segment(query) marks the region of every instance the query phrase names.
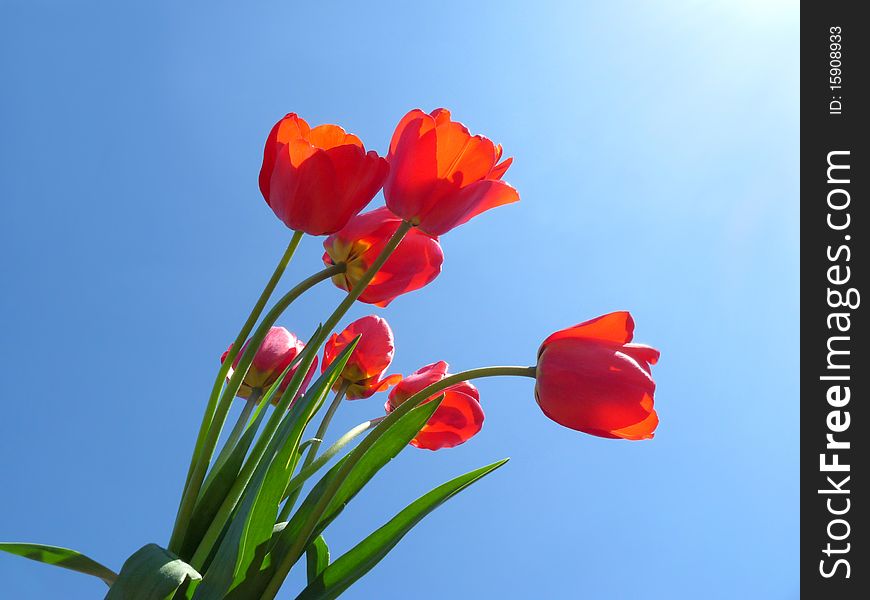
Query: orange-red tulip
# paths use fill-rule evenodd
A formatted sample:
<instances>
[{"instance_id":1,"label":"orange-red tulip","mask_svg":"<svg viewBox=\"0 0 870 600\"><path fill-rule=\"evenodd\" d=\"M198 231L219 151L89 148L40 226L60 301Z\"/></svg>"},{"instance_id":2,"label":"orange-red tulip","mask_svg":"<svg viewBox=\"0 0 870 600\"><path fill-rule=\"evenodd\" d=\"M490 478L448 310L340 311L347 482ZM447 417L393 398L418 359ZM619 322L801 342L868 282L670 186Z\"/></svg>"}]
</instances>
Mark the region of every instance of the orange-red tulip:
<instances>
[{"instance_id":1,"label":"orange-red tulip","mask_svg":"<svg viewBox=\"0 0 870 600\"><path fill-rule=\"evenodd\" d=\"M655 387L650 368L658 360L660 352L648 346L630 343L633 337L634 323L630 314L624 311L611 313L555 333L546 339L539 350L535 392L537 401L544 413L551 419L567 427L600 437L639 440L652 438L659 420L653 406Z\"/></svg>"},{"instance_id":2,"label":"orange-red tulip","mask_svg":"<svg viewBox=\"0 0 870 600\"><path fill-rule=\"evenodd\" d=\"M248 371L236 396L248 399L254 389L261 393L267 390L305 347L305 343L283 327L272 327L265 337L255 355ZM317 364L316 356L296 397L303 393L316 370ZM228 375L228 379L232 376L233 370L237 366L249 343L248 340L236 357ZM278 390L283 391L287 386L296 370L296 368L289 370ZM232 348L232 343L221 357L222 364ZM277 404L281 393L276 393L272 401Z\"/></svg>"},{"instance_id":3,"label":"orange-red tulip","mask_svg":"<svg viewBox=\"0 0 870 600\"><path fill-rule=\"evenodd\" d=\"M484 420L484 413L480 404L479 392L472 384L466 381L451 386L427 399L427 402L444 394L444 399L426 424L411 442L415 447L433 450L454 447L468 440L481 430ZM444 360L423 367L397 384L390 393L385 408L388 414L410 397L430 385L447 377L448 364Z\"/></svg>"},{"instance_id":4,"label":"orange-red tulip","mask_svg":"<svg viewBox=\"0 0 870 600\"><path fill-rule=\"evenodd\" d=\"M388 157L390 168L384 188L387 206L396 214L429 234L440 235L491 208L518 201L518 191L500 179L511 165L512 158L501 161L503 147L480 135L473 136L463 124L451 120L449 111L442 108L427 114L418 109L412 110L401 119L392 137Z\"/></svg>"},{"instance_id":5,"label":"orange-red tulip","mask_svg":"<svg viewBox=\"0 0 870 600\"><path fill-rule=\"evenodd\" d=\"M295 114L289 113L275 125L267 138L259 181L261 191L266 201L278 217L291 229L314 235L332 234L345 226L350 218L361 211L381 188L388 171L388 163L374 151L366 152L363 144L357 136L346 133L340 126L328 124L310 128L306 122Z\"/></svg>"},{"instance_id":6,"label":"orange-red tulip","mask_svg":"<svg viewBox=\"0 0 870 600\"><path fill-rule=\"evenodd\" d=\"M332 335L325 344L322 368L324 372L346 346L359 336L359 341L350 356L334 387L339 390L342 385L347 385L346 398L353 400L367 398L377 392L382 391L401 380L401 376L395 375L383 377L392 362L394 351L394 343L393 334L386 320L376 316L370 315L357 320L348 325L341 333Z\"/></svg>"},{"instance_id":7,"label":"orange-red tulip","mask_svg":"<svg viewBox=\"0 0 870 600\"><path fill-rule=\"evenodd\" d=\"M412 228L405 236L360 296L359 301L385 307L399 295L419 289L434 280L440 272L443 261L443 254L438 240ZM385 207L355 216L341 231L328 237L324 243L325 252L323 259L326 265L346 263L346 271L333 277L333 282L341 289L350 290L359 280L379 254L402 221Z\"/></svg>"}]
</instances>

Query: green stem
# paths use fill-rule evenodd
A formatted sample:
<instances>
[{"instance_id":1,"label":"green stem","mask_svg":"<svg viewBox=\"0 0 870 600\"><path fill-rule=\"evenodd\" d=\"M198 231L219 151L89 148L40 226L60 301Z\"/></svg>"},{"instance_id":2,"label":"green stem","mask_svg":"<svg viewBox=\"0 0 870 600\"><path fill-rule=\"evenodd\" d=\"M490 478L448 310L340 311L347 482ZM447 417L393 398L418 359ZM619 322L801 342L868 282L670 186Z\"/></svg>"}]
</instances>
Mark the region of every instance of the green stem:
<instances>
[{"instance_id":1,"label":"green stem","mask_svg":"<svg viewBox=\"0 0 870 600\"><path fill-rule=\"evenodd\" d=\"M170 551L177 553L185 534L190 517L196 502L223 425L232 402L246 376L254 356L271 327L288 306L303 293L318 283L344 271L347 266L339 264L327 268L305 279L284 295L265 316L249 341L218 402L212 424L209 428L197 463L190 478L179 508L169 546ZM232 363L228 356L224 364Z\"/></svg>"},{"instance_id":2,"label":"green stem","mask_svg":"<svg viewBox=\"0 0 870 600\"><path fill-rule=\"evenodd\" d=\"M309 449L303 468L309 464L314 459L327 431L332 419L344 398L350 383L345 381L341 385L333 401L327 410L315 435L315 439Z\"/></svg>"},{"instance_id":3,"label":"green stem","mask_svg":"<svg viewBox=\"0 0 870 600\"><path fill-rule=\"evenodd\" d=\"M235 424L215 462L212 470L215 472L231 453L246 429L253 410L258 404L263 392L261 388L253 388Z\"/></svg>"},{"instance_id":4,"label":"green stem","mask_svg":"<svg viewBox=\"0 0 870 600\"><path fill-rule=\"evenodd\" d=\"M196 466L199 461L205 440L212 423L217 402L227 374L231 366L249 334L259 318L265 306L293 256L304 234L300 231L295 231L277 266L236 338L226 358L219 369L214 383L198 434L190 464L182 496L186 495L188 487Z\"/></svg>"},{"instance_id":5,"label":"green stem","mask_svg":"<svg viewBox=\"0 0 870 600\"><path fill-rule=\"evenodd\" d=\"M299 490L306 480L314 474L327 463L350 442L382 421L385 417L380 417L359 424L344 434L323 453L314 460L304 466L288 483L285 496L291 495ZM276 522L282 522L288 519L293 506L293 501L298 497L298 493L288 499L281 511Z\"/></svg>"},{"instance_id":6,"label":"green stem","mask_svg":"<svg viewBox=\"0 0 870 600\"><path fill-rule=\"evenodd\" d=\"M311 340L309 344L314 343L319 348L331 331L359 297L402 240L413 226L407 221L402 222L373 262L324 324L319 337ZM322 441L323 436L335 411L338 407L344 394L340 395L329 409L316 436L321 442L314 441L312 448L306 458L306 463L310 464L309 459L313 460L314 454ZM289 498L283 510L289 511L288 506L292 507L298 496L298 492L293 498Z\"/></svg>"},{"instance_id":7,"label":"green stem","mask_svg":"<svg viewBox=\"0 0 870 600\"><path fill-rule=\"evenodd\" d=\"M313 345L315 353L324 342L329 334L358 298L411 228L411 224L403 221L377 257L324 324L316 335L309 340L306 347ZM225 499L205 536L197 549L191 564L193 565L202 564L197 560L208 555L212 546L216 542L240 495L261 456L264 448L258 451L260 441L248 458L231 491ZM271 419L261 435L261 441L271 435L270 428L272 421ZM342 263L321 272L325 273L331 269L338 269L335 273L343 272L347 266ZM234 376L248 366L244 364L245 355L240 361L238 372L234 372ZM185 518L189 518L191 507ZM232 379L227 389L232 387ZM176 528L180 527L177 519ZM186 527L186 523L181 527Z\"/></svg>"},{"instance_id":8,"label":"green stem","mask_svg":"<svg viewBox=\"0 0 870 600\"><path fill-rule=\"evenodd\" d=\"M450 375L424 388L404 401L419 404L443 390L458 383L480 378L500 376L519 376L536 378L536 367L510 366L493 366L471 369Z\"/></svg>"},{"instance_id":9,"label":"green stem","mask_svg":"<svg viewBox=\"0 0 870 600\"><path fill-rule=\"evenodd\" d=\"M359 297L405 236L412 227L410 223L403 221L392 236L376 259L358 281L324 324L318 346L322 343L353 304Z\"/></svg>"},{"instance_id":10,"label":"green stem","mask_svg":"<svg viewBox=\"0 0 870 600\"><path fill-rule=\"evenodd\" d=\"M273 575L261 596L261 600L271 600L275 598L289 571L299 558L307 545L310 537L333 498L356 463L350 459L337 473L318 499L309 516L280 563L275 565ZM461 382L485 377L502 376L519 376L535 378L536 367L507 366L494 366L473 369L450 375L424 388L410 397L388 416L385 422L389 424L395 423L400 417L444 389ZM352 452L361 457L373 445L383 430L376 429Z\"/></svg>"},{"instance_id":11,"label":"green stem","mask_svg":"<svg viewBox=\"0 0 870 600\"><path fill-rule=\"evenodd\" d=\"M334 415L344 399L350 382L343 381L333 401L328 408L324 416L308 450L304 461L300 469L300 473L312 464L321 445ZM293 490L285 491L285 496L289 495L282 510L282 514L285 513L289 514L298 498L299 490L297 489L294 494Z\"/></svg>"}]
</instances>

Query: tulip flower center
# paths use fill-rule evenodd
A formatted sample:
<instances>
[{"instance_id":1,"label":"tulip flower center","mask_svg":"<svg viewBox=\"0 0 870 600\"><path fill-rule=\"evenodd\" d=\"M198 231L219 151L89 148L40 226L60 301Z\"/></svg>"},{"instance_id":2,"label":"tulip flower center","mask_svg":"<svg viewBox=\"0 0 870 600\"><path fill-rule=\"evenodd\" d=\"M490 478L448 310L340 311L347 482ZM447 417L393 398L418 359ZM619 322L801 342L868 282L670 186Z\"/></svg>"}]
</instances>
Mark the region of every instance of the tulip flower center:
<instances>
[{"instance_id":1,"label":"tulip flower center","mask_svg":"<svg viewBox=\"0 0 870 600\"><path fill-rule=\"evenodd\" d=\"M338 239L335 239L332 246L326 251L334 264L344 264L346 268L344 275L338 275L335 279L346 280L352 284L360 280L370 266L365 258L372 245L364 240L355 240L349 243L344 242Z\"/></svg>"}]
</instances>

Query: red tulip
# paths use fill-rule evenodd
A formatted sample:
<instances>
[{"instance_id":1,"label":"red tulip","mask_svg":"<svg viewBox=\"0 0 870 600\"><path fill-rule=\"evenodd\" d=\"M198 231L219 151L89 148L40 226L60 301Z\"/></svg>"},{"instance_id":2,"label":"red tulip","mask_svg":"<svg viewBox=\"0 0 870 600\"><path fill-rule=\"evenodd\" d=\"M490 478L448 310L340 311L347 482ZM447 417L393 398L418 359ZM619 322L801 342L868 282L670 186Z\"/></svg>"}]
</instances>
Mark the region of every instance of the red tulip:
<instances>
[{"instance_id":1,"label":"red tulip","mask_svg":"<svg viewBox=\"0 0 870 600\"><path fill-rule=\"evenodd\" d=\"M393 360L394 348L393 334L386 320L376 316L370 315L357 320L348 325L340 334L333 334L325 344L322 368L324 372L334 360L357 336L362 336L350 356L336 384L338 390L343 384L347 385L346 398L351 399L368 398L377 392L382 391L401 380L401 376L393 375L384 378L384 374Z\"/></svg>"},{"instance_id":2,"label":"red tulip","mask_svg":"<svg viewBox=\"0 0 870 600\"><path fill-rule=\"evenodd\" d=\"M325 124L310 129L306 122L294 113L289 113L275 125L267 138L259 181L260 189L266 201L278 217L291 229L314 235L332 234L346 225L349 219L363 209L380 189L388 171L388 163L374 151L366 152L363 144L357 136L346 133L340 126Z\"/></svg>"},{"instance_id":3,"label":"red tulip","mask_svg":"<svg viewBox=\"0 0 870 600\"><path fill-rule=\"evenodd\" d=\"M468 440L480 431L483 425L484 413L480 404L479 392L473 385L466 381L451 386L427 399L427 402L444 394L444 399L426 424L411 442L415 447L433 450L454 447ZM423 367L397 384L390 393L384 409L389 413L417 392L447 376L448 363L440 361Z\"/></svg>"},{"instance_id":4,"label":"red tulip","mask_svg":"<svg viewBox=\"0 0 870 600\"><path fill-rule=\"evenodd\" d=\"M385 307L399 295L421 288L435 279L441 270L443 254L437 239L412 229L405 236L360 296L359 301ZM324 242L325 253L323 259L326 265L346 263L346 271L333 277L333 282L341 289L350 290L362 276L379 254L402 222L385 207L355 216L341 231L328 237Z\"/></svg>"},{"instance_id":5,"label":"red tulip","mask_svg":"<svg viewBox=\"0 0 870 600\"><path fill-rule=\"evenodd\" d=\"M501 161L503 147L480 135L472 136L463 124L451 120L449 111L441 107L428 115L419 109L412 110L401 119L393 135L388 156L390 168L384 188L387 205L394 213L431 235L441 235L488 209L518 201L518 191L500 179L511 165L511 158Z\"/></svg>"},{"instance_id":6,"label":"red tulip","mask_svg":"<svg viewBox=\"0 0 870 600\"><path fill-rule=\"evenodd\" d=\"M264 392L279 378L281 374L293 361L306 345L292 333L282 327L272 327L265 337L255 355L248 371L236 396L248 399L254 389ZM316 370L317 360L316 356L299 390L297 397L303 393ZM248 345L248 340L235 359L233 365L228 374L228 380L237 366ZM289 370L279 388L279 392L285 390L297 368ZM232 348L232 343L221 357L222 364ZM276 393L272 400L273 404L277 404L280 398L280 393Z\"/></svg>"},{"instance_id":7,"label":"red tulip","mask_svg":"<svg viewBox=\"0 0 870 600\"><path fill-rule=\"evenodd\" d=\"M601 437L639 440L652 438L658 423L658 417L653 407L655 386L649 365L657 363L660 353L649 346L629 343L633 338L634 323L630 313L622 311L608 314L553 334L544 341L538 353L536 400L547 417L566 427Z\"/></svg>"}]
</instances>

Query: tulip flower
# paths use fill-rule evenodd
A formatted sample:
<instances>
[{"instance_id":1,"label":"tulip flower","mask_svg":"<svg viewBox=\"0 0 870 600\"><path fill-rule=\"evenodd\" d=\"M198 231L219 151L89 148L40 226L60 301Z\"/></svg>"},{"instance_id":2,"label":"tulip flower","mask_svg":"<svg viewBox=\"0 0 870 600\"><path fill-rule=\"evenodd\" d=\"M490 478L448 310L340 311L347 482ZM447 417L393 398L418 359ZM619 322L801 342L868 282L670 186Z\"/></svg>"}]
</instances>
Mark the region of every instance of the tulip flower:
<instances>
[{"instance_id":1,"label":"tulip flower","mask_svg":"<svg viewBox=\"0 0 870 600\"><path fill-rule=\"evenodd\" d=\"M248 399L255 390L258 396L274 384L284 371L304 348L306 344L283 327L272 327L263 340L253 359L249 369L236 396ZM302 394L316 371L317 361L316 356L296 397ZM233 371L237 366L248 345L248 340L236 357L228 375L228 380L232 375ZM297 368L289 370L279 388L279 392L285 390ZM232 348L232 343L221 357L222 364ZM271 401L277 405L281 395L277 392Z\"/></svg>"},{"instance_id":2,"label":"tulip flower","mask_svg":"<svg viewBox=\"0 0 870 600\"><path fill-rule=\"evenodd\" d=\"M660 353L651 347L632 343L634 323L630 314L624 311L611 313L552 334L543 342L538 354L535 395L538 403L547 417L566 427L601 437L639 440L652 438L658 422L657 414L653 407L655 386L649 366L657 362Z\"/></svg>"},{"instance_id":3,"label":"tulip flower","mask_svg":"<svg viewBox=\"0 0 870 600\"><path fill-rule=\"evenodd\" d=\"M502 160L502 147L479 135L472 136L464 125L451 120L449 110L441 108L427 114L418 109L412 110L401 119L393 135L388 156L390 171L384 186L385 203L394 213L430 235L441 235L488 209L518 201L519 195L516 189L501 180L513 159Z\"/></svg>"},{"instance_id":4,"label":"tulip flower","mask_svg":"<svg viewBox=\"0 0 870 600\"><path fill-rule=\"evenodd\" d=\"M453 447L465 442L479 432L483 425L484 413L480 404L479 391L470 383L465 381L449 387L433 395L427 402L444 395L442 402L427 423L410 443L416 447L432 450ZM385 407L388 414L409 398L426 387L447 377L448 364L442 360L423 367L397 384L390 393Z\"/></svg>"},{"instance_id":5,"label":"tulip flower","mask_svg":"<svg viewBox=\"0 0 870 600\"><path fill-rule=\"evenodd\" d=\"M440 272L443 261L443 254L438 240L412 228L406 235L359 297L360 301L384 307L399 295L422 288L436 278ZM322 259L327 266L342 263L346 264L346 271L333 277L333 281L340 289L351 290L383 249L402 221L385 207L355 216L341 231L328 237L324 242L325 253Z\"/></svg>"},{"instance_id":6,"label":"tulip flower","mask_svg":"<svg viewBox=\"0 0 870 600\"><path fill-rule=\"evenodd\" d=\"M279 218L291 229L314 235L332 234L346 225L349 219L361 211L381 188L388 171L388 163L374 151L366 152L363 144L357 136L346 133L340 126L328 124L310 128L306 122L291 112L278 122L270 132L265 145L263 162L259 177L260 189L267 203Z\"/></svg>"},{"instance_id":7,"label":"tulip flower","mask_svg":"<svg viewBox=\"0 0 870 600\"><path fill-rule=\"evenodd\" d=\"M401 380L401 376L395 375L383 377L392 361L394 352L393 334L386 320L376 316L370 315L357 320L348 325L341 333L332 335L325 344L322 368L324 372L342 350L359 335L359 342L351 354L335 385L335 390L346 386L345 398L353 400L367 398L377 392L382 391Z\"/></svg>"}]
</instances>

